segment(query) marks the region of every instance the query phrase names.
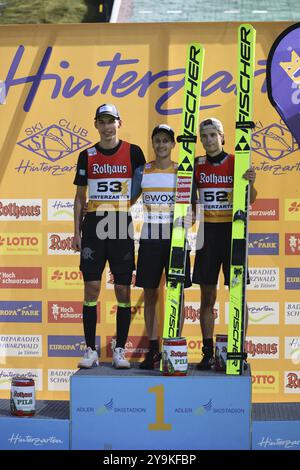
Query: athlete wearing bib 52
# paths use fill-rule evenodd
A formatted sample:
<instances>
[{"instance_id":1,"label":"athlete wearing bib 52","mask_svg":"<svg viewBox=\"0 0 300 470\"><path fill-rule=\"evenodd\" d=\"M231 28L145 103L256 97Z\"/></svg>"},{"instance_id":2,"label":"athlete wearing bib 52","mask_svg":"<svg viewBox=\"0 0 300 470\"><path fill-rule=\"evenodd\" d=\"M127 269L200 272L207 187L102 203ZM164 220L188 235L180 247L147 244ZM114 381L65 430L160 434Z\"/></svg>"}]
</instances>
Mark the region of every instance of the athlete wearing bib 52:
<instances>
[{"instance_id":1,"label":"athlete wearing bib 52","mask_svg":"<svg viewBox=\"0 0 300 470\"><path fill-rule=\"evenodd\" d=\"M173 129L164 123L152 129L152 147L155 155L155 159L136 172L133 182L135 196L142 194L144 213L144 222L141 235L138 255L136 279L136 286L144 287L144 313L146 329L149 341L149 350L144 361L139 364L141 369L152 369L159 364L160 359L156 312L156 305L159 293L158 289L163 272L168 273L171 243L177 173L177 163L171 160L171 153L175 145L175 138ZM187 253L185 287L191 287L190 274L190 257ZM181 318L181 328L183 324L183 318ZM194 190L194 199L196 195Z\"/></svg>"},{"instance_id":2,"label":"athlete wearing bib 52","mask_svg":"<svg viewBox=\"0 0 300 470\"><path fill-rule=\"evenodd\" d=\"M203 358L197 366L199 370L209 369L214 365L213 350L214 317L213 310L217 294L217 284L221 265L223 270L225 285L229 285L230 277L230 261L231 245L233 188L234 170L234 156L223 151L224 139L224 132L222 123L216 118L205 119L200 124L200 138L207 155L197 158L195 168L195 179L199 194L199 202L204 206L204 243L202 248L196 252L193 276L193 283L200 284L201 295L200 322L203 340ZM257 192L254 187L255 177L255 170L251 166L242 177L249 180L250 196L250 204L255 201Z\"/></svg>"},{"instance_id":3,"label":"athlete wearing bib 52","mask_svg":"<svg viewBox=\"0 0 300 470\"><path fill-rule=\"evenodd\" d=\"M83 275L84 283L83 323L86 345L86 350L82 359L77 366L81 368L90 368L98 365L98 356L95 345L97 313L96 308L100 290L101 277L107 260L114 278L114 289L118 304L116 326L116 342L113 353L113 365L117 368L129 368L130 364L125 355L125 345L128 335L131 317L130 288L134 267L134 242L132 230L132 222L130 212L132 181L135 170L146 162L140 147L119 139L119 129L122 123L118 111L113 104L103 104L97 108L94 124L100 135L100 141L93 146L80 153L74 183L77 187L74 204L74 236L73 247L76 251L80 251L80 269ZM88 190L88 203L86 216L82 216L87 197Z\"/></svg>"}]
</instances>

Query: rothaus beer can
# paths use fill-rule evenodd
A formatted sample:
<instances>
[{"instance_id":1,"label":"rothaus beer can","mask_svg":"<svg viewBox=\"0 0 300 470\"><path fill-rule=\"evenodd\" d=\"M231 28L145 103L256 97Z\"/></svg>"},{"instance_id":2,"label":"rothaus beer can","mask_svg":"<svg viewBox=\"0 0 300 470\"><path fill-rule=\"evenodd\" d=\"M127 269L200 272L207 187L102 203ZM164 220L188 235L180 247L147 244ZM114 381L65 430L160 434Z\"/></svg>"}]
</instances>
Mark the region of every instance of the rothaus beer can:
<instances>
[{"instance_id":1,"label":"rothaus beer can","mask_svg":"<svg viewBox=\"0 0 300 470\"><path fill-rule=\"evenodd\" d=\"M187 345L186 338L182 337L176 338L163 338L162 345L162 361L163 375L170 376L184 376L187 374L188 364Z\"/></svg>"},{"instance_id":2,"label":"rothaus beer can","mask_svg":"<svg viewBox=\"0 0 300 470\"><path fill-rule=\"evenodd\" d=\"M223 335L217 334L219 335L216 335L215 358L215 370L218 371L226 371L227 351L228 339L227 335Z\"/></svg>"},{"instance_id":3,"label":"rothaus beer can","mask_svg":"<svg viewBox=\"0 0 300 470\"><path fill-rule=\"evenodd\" d=\"M11 414L17 416L33 416L35 413L35 383L33 379L22 376L13 376L11 384L11 391L10 406Z\"/></svg>"}]
</instances>

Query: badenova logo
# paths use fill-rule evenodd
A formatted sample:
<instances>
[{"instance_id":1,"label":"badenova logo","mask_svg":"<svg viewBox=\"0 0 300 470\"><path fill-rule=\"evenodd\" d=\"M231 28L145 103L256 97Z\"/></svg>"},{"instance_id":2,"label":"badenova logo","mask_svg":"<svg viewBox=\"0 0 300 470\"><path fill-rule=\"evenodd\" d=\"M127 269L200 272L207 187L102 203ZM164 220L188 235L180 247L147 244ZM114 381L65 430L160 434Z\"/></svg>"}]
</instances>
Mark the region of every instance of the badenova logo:
<instances>
[{"instance_id":1,"label":"badenova logo","mask_svg":"<svg viewBox=\"0 0 300 470\"><path fill-rule=\"evenodd\" d=\"M48 221L73 221L74 217L74 199L48 199Z\"/></svg>"},{"instance_id":2,"label":"badenova logo","mask_svg":"<svg viewBox=\"0 0 300 470\"><path fill-rule=\"evenodd\" d=\"M73 238L74 238L73 233L65 233L59 232L61 233L48 233L48 255L78 255L78 253L73 250L72 246Z\"/></svg>"},{"instance_id":3,"label":"badenova logo","mask_svg":"<svg viewBox=\"0 0 300 470\"><path fill-rule=\"evenodd\" d=\"M284 376L284 389L285 393L290 394L299 394L300 392L300 374L299 370L294 370L296 371L285 371Z\"/></svg>"},{"instance_id":4,"label":"badenova logo","mask_svg":"<svg viewBox=\"0 0 300 470\"><path fill-rule=\"evenodd\" d=\"M70 377L79 369L48 369L48 390L51 391L69 391L70 389Z\"/></svg>"},{"instance_id":5,"label":"badenova logo","mask_svg":"<svg viewBox=\"0 0 300 470\"><path fill-rule=\"evenodd\" d=\"M285 302L285 323L288 324L295 324L299 325L300 323L300 303L294 302Z\"/></svg>"},{"instance_id":6,"label":"badenova logo","mask_svg":"<svg viewBox=\"0 0 300 470\"><path fill-rule=\"evenodd\" d=\"M36 357L42 357L42 335L0 335L0 357L22 357L20 356L29 357L33 356Z\"/></svg>"},{"instance_id":7,"label":"badenova logo","mask_svg":"<svg viewBox=\"0 0 300 470\"><path fill-rule=\"evenodd\" d=\"M252 374L252 392L257 394L279 393L279 371L259 371L255 370Z\"/></svg>"},{"instance_id":8,"label":"badenova logo","mask_svg":"<svg viewBox=\"0 0 300 470\"><path fill-rule=\"evenodd\" d=\"M249 233L248 248L248 253L251 255L279 255L279 233Z\"/></svg>"},{"instance_id":9,"label":"badenova logo","mask_svg":"<svg viewBox=\"0 0 300 470\"><path fill-rule=\"evenodd\" d=\"M48 301L48 323L81 323L83 315L82 316L83 305L82 301ZM97 304L97 322L100 323L100 301Z\"/></svg>"},{"instance_id":10,"label":"badenova logo","mask_svg":"<svg viewBox=\"0 0 300 470\"><path fill-rule=\"evenodd\" d=\"M285 268L285 289L288 290L300 290L300 268Z\"/></svg>"},{"instance_id":11,"label":"badenova logo","mask_svg":"<svg viewBox=\"0 0 300 470\"><path fill-rule=\"evenodd\" d=\"M86 347L85 340L83 336L76 336L52 335L48 335L48 357L81 357L84 352ZM98 353L100 350L100 338L98 335L96 338L96 346Z\"/></svg>"},{"instance_id":12,"label":"badenova logo","mask_svg":"<svg viewBox=\"0 0 300 470\"><path fill-rule=\"evenodd\" d=\"M0 221L38 221L42 220L42 199L0 199Z\"/></svg>"},{"instance_id":13,"label":"badenova logo","mask_svg":"<svg viewBox=\"0 0 300 470\"><path fill-rule=\"evenodd\" d=\"M279 337L273 337L247 337L245 344L245 349L250 359L279 359Z\"/></svg>"},{"instance_id":14,"label":"badenova logo","mask_svg":"<svg viewBox=\"0 0 300 470\"><path fill-rule=\"evenodd\" d=\"M21 375L29 379L33 379L35 383L35 391L39 391L43 390L43 373L42 369L23 369L17 368L11 369L13 368L0 368L0 390L11 390L11 381L13 377L17 375Z\"/></svg>"},{"instance_id":15,"label":"badenova logo","mask_svg":"<svg viewBox=\"0 0 300 470\"><path fill-rule=\"evenodd\" d=\"M248 287L248 290L279 290L279 267L260 267L258 268L249 268L250 279L251 283Z\"/></svg>"},{"instance_id":16,"label":"badenova logo","mask_svg":"<svg viewBox=\"0 0 300 470\"><path fill-rule=\"evenodd\" d=\"M249 215L250 220L266 220L264 221L273 220L279 220L279 199L256 199L254 203L250 206Z\"/></svg>"},{"instance_id":17,"label":"badenova logo","mask_svg":"<svg viewBox=\"0 0 300 470\"><path fill-rule=\"evenodd\" d=\"M42 301L0 301L0 322L22 322L27 323L42 322Z\"/></svg>"},{"instance_id":18,"label":"badenova logo","mask_svg":"<svg viewBox=\"0 0 300 470\"><path fill-rule=\"evenodd\" d=\"M36 288L40 289L42 286L42 269L39 267L7 267L3 268L0 268L0 288L7 289L32 289Z\"/></svg>"},{"instance_id":19,"label":"badenova logo","mask_svg":"<svg viewBox=\"0 0 300 470\"><path fill-rule=\"evenodd\" d=\"M35 232L31 233L9 232L0 233L0 255L42 255L42 234Z\"/></svg>"}]
</instances>

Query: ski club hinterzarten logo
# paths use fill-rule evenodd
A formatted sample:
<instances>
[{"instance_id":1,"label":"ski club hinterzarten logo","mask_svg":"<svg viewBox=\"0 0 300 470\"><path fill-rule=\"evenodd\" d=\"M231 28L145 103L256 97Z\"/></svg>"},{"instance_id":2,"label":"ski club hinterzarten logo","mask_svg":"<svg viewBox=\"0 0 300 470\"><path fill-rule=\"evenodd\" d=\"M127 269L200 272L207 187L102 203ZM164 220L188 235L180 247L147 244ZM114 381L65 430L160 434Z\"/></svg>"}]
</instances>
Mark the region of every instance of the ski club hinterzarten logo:
<instances>
[{"instance_id":1,"label":"ski club hinterzarten logo","mask_svg":"<svg viewBox=\"0 0 300 470\"><path fill-rule=\"evenodd\" d=\"M91 143L87 138L88 131L77 124L73 125L65 119L60 119L58 124L54 123L46 127L40 122L25 130L27 137L17 142L19 146L37 156L43 159L38 162L35 157L34 161L24 158L19 163L15 170L19 173L24 174L28 172L45 172L54 176L63 174L75 170L76 165L73 164L69 166L65 165L61 167L58 162L71 154L89 146Z\"/></svg>"},{"instance_id":2,"label":"ski club hinterzarten logo","mask_svg":"<svg viewBox=\"0 0 300 470\"><path fill-rule=\"evenodd\" d=\"M252 135L251 147L254 152L274 162L275 162L289 155L298 150L298 146L296 141L283 121L279 123L273 123L265 126L260 122L256 124L255 130Z\"/></svg>"}]
</instances>

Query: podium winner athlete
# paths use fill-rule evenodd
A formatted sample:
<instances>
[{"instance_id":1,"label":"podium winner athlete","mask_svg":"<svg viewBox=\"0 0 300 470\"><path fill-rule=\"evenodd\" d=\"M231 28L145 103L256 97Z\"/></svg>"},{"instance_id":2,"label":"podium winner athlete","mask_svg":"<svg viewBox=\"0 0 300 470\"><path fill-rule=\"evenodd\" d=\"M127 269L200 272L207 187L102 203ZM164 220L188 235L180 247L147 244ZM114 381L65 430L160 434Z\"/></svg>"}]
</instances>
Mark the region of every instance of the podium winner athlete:
<instances>
[{"instance_id":1,"label":"podium winner athlete","mask_svg":"<svg viewBox=\"0 0 300 470\"><path fill-rule=\"evenodd\" d=\"M83 275L84 283L83 326L86 345L86 352L77 367L84 368L90 368L98 365L98 355L95 347L96 327L96 306L100 291L101 277L107 260L114 278L114 289L118 305L116 323L116 343L113 353L113 366L118 369L131 367L125 356L125 345L128 335L131 317L130 287L134 265L134 244L130 211L132 178L136 169L146 163L141 147L119 139L119 130L122 124L118 111L113 104L104 104L97 107L94 124L100 135L100 139L98 143L80 153L74 183L77 187L74 204L74 238L73 247L76 251L80 251L80 269ZM86 215L83 219L83 210L87 197L88 190L88 206Z\"/></svg>"},{"instance_id":2,"label":"podium winner athlete","mask_svg":"<svg viewBox=\"0 0 300 470\"><path fill-rule=\"evenodd\" d=\"M234 168L234 156L227 153L223 150L224 140L223 124L217 118L205 119L200 124L200 138L207 155L199 157L195 168L195 179L200 198L200 204L204 204L204 246L196 252L193 274L193 283L200 284L201 295L200 322L203 340L203 357L197 368L201 370L209 369L214 365L213 350L213 342L214 322L213 309L216 299L218 278L221 266L223 270L225 280L224 284L229 286L230 278L230 263L232 220L232 203ZM249 180L250 198L251 205L255 200L257 193L254 184L256 175L254 168L249 168L242 177Z\"/></svg>"}]
</instances>

